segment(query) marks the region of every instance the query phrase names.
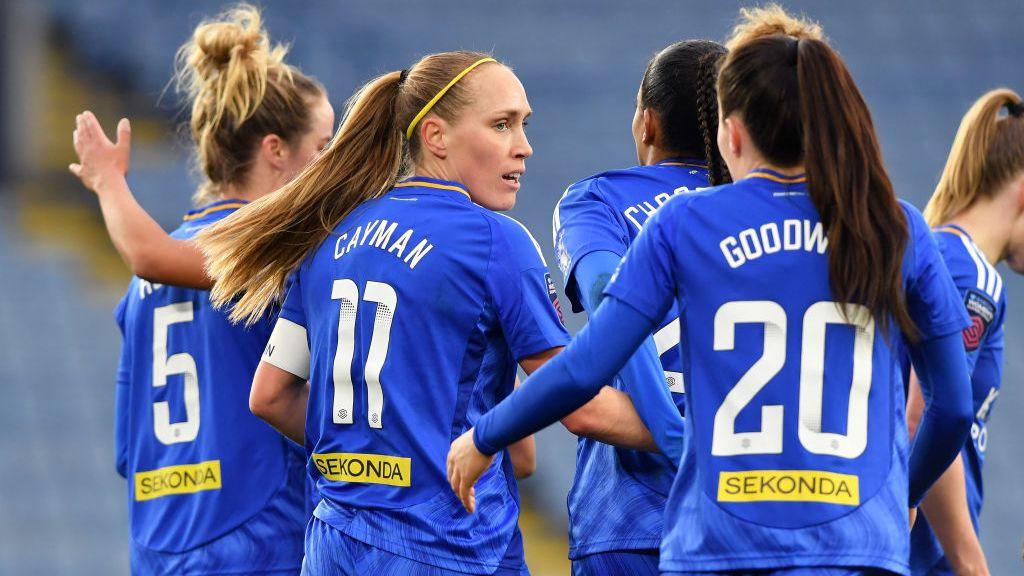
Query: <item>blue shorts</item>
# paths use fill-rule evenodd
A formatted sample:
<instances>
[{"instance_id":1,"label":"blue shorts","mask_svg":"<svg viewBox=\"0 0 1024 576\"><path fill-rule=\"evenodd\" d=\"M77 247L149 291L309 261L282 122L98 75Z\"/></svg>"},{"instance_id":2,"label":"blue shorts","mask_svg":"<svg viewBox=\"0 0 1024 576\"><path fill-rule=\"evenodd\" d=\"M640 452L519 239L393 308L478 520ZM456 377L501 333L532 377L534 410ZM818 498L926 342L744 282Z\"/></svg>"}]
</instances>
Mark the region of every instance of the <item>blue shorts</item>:
<instances>
[{"instance_id":1,"label":"blue shorts","mask_svg":"<svg viewBox=\"0 0 1024 576\"><path fill-rule=\"evenodd\" d=\"M572 562L572 576L604 576L613 575L658 576L659 550L633 550L600 552L581 557Z\"/></svg>"},{"instance_id":2,"label":"blue shorts","mask_svg":"<svg viewBox=\"0 0 1024 576\"><path fill-rule=\"evenodd\" d=\"M467 573L430 566L374 547L352 538L318 518L313 517L306 529L305 556L302 567L302 576L466 576ZM518 569L500 568L491 574L495 576L530 576L525 564ZM516 538L522 538L517 531ZM513 549L514 541L509 548Z\"/></svg>"},{"instance_id":3,"label":"blue shorts","mask_svg":"<svg viewBox=\"0 0 1024 576\"><path fill-rule=\"evenodd\" d=\"M302 526L306 508L303 490L283 490L268 502L268 506L236 529L208 543L187 551L178 553L156 551L132 542L130 546L130 563L132 576L166 575L185 576L205 576L246 574L259 575L299 575L303 553L303 541Z\"/></svg>"}]
</instances>

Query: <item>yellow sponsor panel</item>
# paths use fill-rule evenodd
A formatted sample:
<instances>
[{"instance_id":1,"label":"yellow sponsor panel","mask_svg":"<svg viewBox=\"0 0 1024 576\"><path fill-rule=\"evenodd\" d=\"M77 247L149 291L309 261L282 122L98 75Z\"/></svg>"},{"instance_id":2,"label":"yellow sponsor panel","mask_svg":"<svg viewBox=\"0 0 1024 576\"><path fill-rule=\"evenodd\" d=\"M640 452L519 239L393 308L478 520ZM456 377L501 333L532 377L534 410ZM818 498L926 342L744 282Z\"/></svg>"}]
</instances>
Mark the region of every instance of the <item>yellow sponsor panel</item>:
<instances>
[{"instance_id":1,"label":"yellow sponsor panel","mask_svg":"<svg viewBox=\"0 0 1024 576\"><path fill-rule=\"evenodd\" d=\"M148 471L136 472L134 476L135 501L143 501L176 494L189 494L207 490L221 489L222 484L220 460L213 460L192 464L170 466Z\"/></svg>"},{"instance_id":2,"label":"yellow sponsor panel","mask_svg":"<svg viewBox=\"0 0 1024 576\"><path fill-rule=\"evenodd\" d=\"M392 486L407 487L411 486L411 459L406 457L358 453L326 453L322 454L313 454L313 460L322 476L332 481L383 484Z\"/></svg>"},{"instance_id":3,"label":"yellow sponsor panel","mask_svg":"<svg viewBox=\"0 0 1024 576\"><path fill-rule=\"evenodd\" d=\"M790 501L829 503L854 506L860 505L859 490L859 477L854 475L812 470L751 470L735 472L720 472L718 488L718 501L725 502Z\"/></svg>"}]
</instances>

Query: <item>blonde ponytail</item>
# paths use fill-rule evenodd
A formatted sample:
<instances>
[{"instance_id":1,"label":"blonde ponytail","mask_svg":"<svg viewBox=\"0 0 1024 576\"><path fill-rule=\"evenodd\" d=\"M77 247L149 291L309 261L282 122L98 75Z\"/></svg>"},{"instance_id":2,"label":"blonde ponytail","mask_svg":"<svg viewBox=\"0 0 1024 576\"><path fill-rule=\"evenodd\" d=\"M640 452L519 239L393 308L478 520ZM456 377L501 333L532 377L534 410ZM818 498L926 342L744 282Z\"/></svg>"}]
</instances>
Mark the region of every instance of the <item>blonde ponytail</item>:
<instances>
[{"instance_id":1,"label":"blonde ponytail","mask_svg":"<svg viewBox=\"0 0 1024 576\"><path fill-rule=\"evenodd\" d=\"M1021 116L1022 99L1015 91L1005 88L989 91L977 100L963 117L953 142L943 173L932 197L925 208L924 215L930 226L938 226L945 223L974 203L978 198L991 195L1004 183L1024 170L1024 120ZM1003 118L999 115L1004 107L1014 111Z\"/></svg>"},{"instance_id":2,"label":"blonde ponytail","mask_svg":"<svg viewBox=\"0 0 1024 576\"><path fill-rule=\"evenodd\" d=\"M414 161L420 150L419 135L407 142L402 131L419 111L453 78L470 64L489 55L463 51L435 54L425 57L405 73L396 71L379 76L360 89L348 102L343 121L328 149L294 179L279 190L252 203L202 232L198 239L206 258L207 271L215 280L212 298L216 306L232 304L231 321L253 323L280 297L287 277L311 251L318 247L347 215L362 202L382 195L395 184L404 165ZM454 85L431 109L430 113L452 122L470 100L467 90L468 81L463 80Z\"/></svg>"},{"instance_id":3,"label":"blonde ponytail","mask_svg":"<svg viewBox=\"0 0 1024 576\"><path fill-rule=\"evenodd\" d=\"M323 93L323 87L283 61L288 49L282 44L272 45L264 28L259 10L248 4L241 4L214 19L205 21L198 25L189 41L179 48L176 58L175 85L191 104L190 129L197 148L197 162L206 179L196 194L195 202L204 203L216 199L225 184L239 183L244 177L256 141L272 132L286 140L308 128L310 103Z\"/></svg>"}]
</instances>

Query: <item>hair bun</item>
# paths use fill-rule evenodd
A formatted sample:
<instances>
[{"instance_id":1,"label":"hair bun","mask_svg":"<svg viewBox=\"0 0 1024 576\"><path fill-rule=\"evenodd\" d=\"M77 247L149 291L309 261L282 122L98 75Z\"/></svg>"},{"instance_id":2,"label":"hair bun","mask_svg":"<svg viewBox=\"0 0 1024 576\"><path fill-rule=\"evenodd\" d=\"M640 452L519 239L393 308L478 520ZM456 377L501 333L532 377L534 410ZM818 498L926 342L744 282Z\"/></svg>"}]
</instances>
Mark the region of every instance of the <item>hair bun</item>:
<instances>
[{"instance_id":1,"label":"hair bun","mask_svg":"<svg viewBox=\"0 0 1024 576\"><path fill-rule=\"evenodd\" d=\"M725 46L731 51L739 46L760 38L775 35L783 35L798 39L824 40L822 28L818 23L802 17L796 17L789 15L779 4L770 4L764 7L752 8L744 8L740 10L741 20L734 28Z\"/></svg>"}]
</instances>

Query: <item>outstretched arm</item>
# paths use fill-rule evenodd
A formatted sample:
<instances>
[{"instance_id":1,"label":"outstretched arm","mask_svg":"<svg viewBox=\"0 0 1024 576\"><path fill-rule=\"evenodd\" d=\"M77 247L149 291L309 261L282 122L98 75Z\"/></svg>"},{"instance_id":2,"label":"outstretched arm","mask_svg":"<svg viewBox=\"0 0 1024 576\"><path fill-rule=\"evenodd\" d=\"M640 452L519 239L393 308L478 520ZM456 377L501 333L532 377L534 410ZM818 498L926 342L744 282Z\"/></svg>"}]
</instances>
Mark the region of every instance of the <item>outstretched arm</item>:
<instances>
[{"instance_id":1,"label":"outstretched arm","mask_svg":"<svg viewBox=\"0 0 1024 576\"><path fill-rule=\"evenodd\" d=\"M586 403L624 366L632 353L651 333L655 326L654 322L613 296L605 299L588 323L564 351L542 366L516 391L479 419L474 427L453 442L448 458L448 476L453 489L469 511L475 510L474 483L490 464L494 453L506 446L553 423Z\"/></svg>"},{"instance_id":2,"label":"outstretched arm","mask_svg":"<svg viewBox=\"0 0 1024 576\"><path fill-rule=\"evenodd\" d=\"M652 337L648 337L618 374L625 392L606 386L591 400L581 408L560 420L571 432L606 443L628 448L654 451L660 449L675 463L681 454L684 423L666 385L664 372ZM577 286L580 299L589 315L594 313L604 298L603 292L621 258L613 252L597 251L588 254L581 259L574 270L573 279ZM661 386L652 386L650 382L659 382Z\"/></svg>"},{"instance_id":3,"label":"outstretched arm","mask_svg":"<svg viewBox=\"0 0 1024 576\"><path fill-rule=\"evenodd\" d=\"M956 459L929 490L922 501L921 508L928 522L939 541L948 560L958 575L985 575L989 573L984 553L974 529L967 502L966 486L962 455L958 455ZM924 400L916 373L911 372L907 411L908 429L913 438L924 409Z\"/></svg>"},{"instance_id":4,"label":"outstretched arm","mask_svg":"<svg viewBox=\"0 0 1024 576\"><path fill-rule=\"evenodd\" d=\"M909 459L909 501L912 508L917 506L930 486L938 479L954 460L968 438L971 422L970 378L960 332L920 342L911 348L914 369L917 374L925 408L918 424Z\"/></svg>"},{"instance_id":5,"label":"outstretched arm","mask_svg":"<svg viewBox=\"0 0 1024 576\"><path fill-rule=\"evenodd\" d=\"M73 143L80 162L69 165L69 170L97 195L108 233L116 249L134 274L150 281L202 289L211 288L212 281L205 272L203 254L193 242L177 240L169 236L136 201L125 179L130 165L130 122L121 118L117 128L117 141L111 143L93 113L86 111L76 117L76 128L73 134Z\"/></svg>"}]
</instances>

